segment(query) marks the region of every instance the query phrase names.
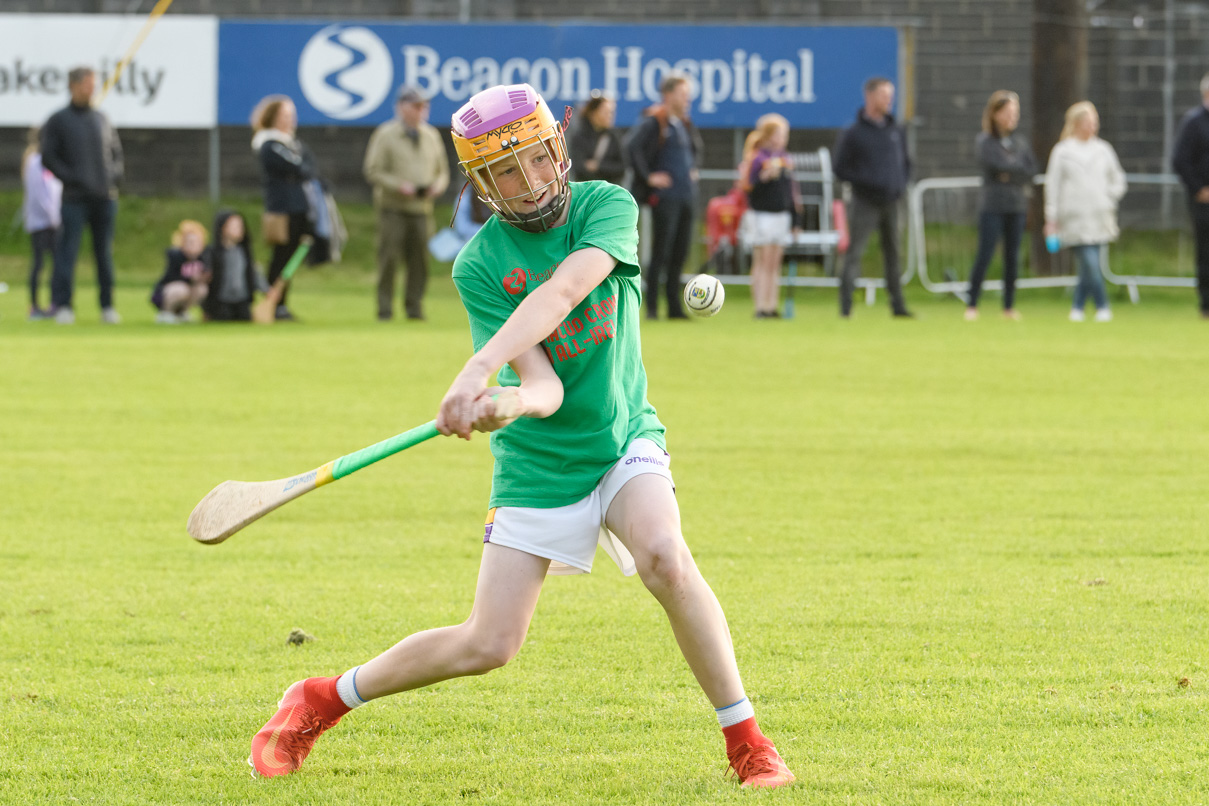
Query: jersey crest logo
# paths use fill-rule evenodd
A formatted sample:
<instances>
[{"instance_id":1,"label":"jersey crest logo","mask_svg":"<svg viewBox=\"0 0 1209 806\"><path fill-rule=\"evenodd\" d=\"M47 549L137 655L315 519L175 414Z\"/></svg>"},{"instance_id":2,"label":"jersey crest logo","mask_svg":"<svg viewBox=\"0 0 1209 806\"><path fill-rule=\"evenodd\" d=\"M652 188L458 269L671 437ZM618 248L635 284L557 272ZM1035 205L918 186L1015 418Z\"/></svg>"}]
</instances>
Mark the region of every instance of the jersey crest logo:
<instances>
[{"instance_id":1,"label":"jersey crest logo","mask_svg":"<svg viewBox=\"0 0 1209 806\"><path fill-rule=\"evenodd\" d=\"M525 292L527 280L527 273L525 269L517 267L504 276L503 281L503 286L508 293L514 295L518 295Z\"/></svg>"}]
</instances>

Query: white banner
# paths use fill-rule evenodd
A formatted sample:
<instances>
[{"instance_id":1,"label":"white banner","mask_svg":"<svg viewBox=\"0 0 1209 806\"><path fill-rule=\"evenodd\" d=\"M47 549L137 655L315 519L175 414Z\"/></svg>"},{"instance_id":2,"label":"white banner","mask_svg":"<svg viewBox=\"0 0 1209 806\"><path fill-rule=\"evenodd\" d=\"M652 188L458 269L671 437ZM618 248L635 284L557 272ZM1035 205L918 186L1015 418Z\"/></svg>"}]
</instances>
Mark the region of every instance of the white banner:
<instances>
[{"instance_id":1,"label":"white banner","mask_svg":"<svg viewBox=\"0 0 1209 806\"><path fill-rule=\"evenodd\" d=\"M90 66L97 72L97 97L146 23L146 15L76 14L0 14L0 126L10 127L39 125L68 102L67 73L76 66ZM165 16L159 19L100 106L116 127L194 129L214 127L217 121L217 76L218 18L210 16Z\"/></svg>"}]
</instances>

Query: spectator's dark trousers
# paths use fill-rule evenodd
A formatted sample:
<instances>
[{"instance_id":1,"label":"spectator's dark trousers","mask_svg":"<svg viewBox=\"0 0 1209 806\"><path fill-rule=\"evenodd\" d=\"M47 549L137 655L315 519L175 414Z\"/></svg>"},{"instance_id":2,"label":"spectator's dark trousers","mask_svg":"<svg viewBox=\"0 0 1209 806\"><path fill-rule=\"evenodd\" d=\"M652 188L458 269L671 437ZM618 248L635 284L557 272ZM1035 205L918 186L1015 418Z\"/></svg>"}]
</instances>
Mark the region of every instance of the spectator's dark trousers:
<instances>
[{"instance_id":1,"label":"spectator's dark trousers","mask_svg":"<svg viewBox=\"0 0 1209 806\"><path fill-rule=\"evenodd\" d=\"M652 222L652 246L649 271L647 272L645 293L648 318L656 318L658 310L658 295L661 283L665 288L669 318L684 316L681 299L680 274L690 248L693 225L693 202L691 198L659 197L657 203L651 206Z\"/></svg>"},{"instance_id":2,"label":"spectator's dark trousers","mask_svg":"<svg viewBox=\"0 0 1209 806\"><path fill-rule=\"evenodd\" d=\"M300 245L304 235L313 234L311 225L307 213L288 213L288 243L274 245L267 274L268 281L271 285L280 277L289 261ZM286 282L279 304L286 306L290 283Z\"/></svg>"},{"instance_id":3,"label":"spectator's dark trousers","mask_svg":"<svg viewBox=\"0 0 1209 806\"><path fill-rule=\"evenodd\" d=\"M55 253L51 287L53 308L71 307L74 287L74 272L85 224L90 228L99 289L100 305L103 309L113 307L114 269L112 259L112 243L118 201L104 197L88 196L82 199L62 202L62 229Z\"/></svg>"},{"instance_id":4,"label":"spectator's dark trousers","mask_svg":"<svg viewBox=\"0 0 1209 806\"><path fill-rule=\"evenodd\" d=\"M1197 285L1201 312L1209 315L1209 204L1197 203L1194 199L1190 199L1190 213L1196 240Z\"/></svg>"},{"instance_id":5,"label":"spectator's dark trousers","mask_svg":"<svg viewBox=\"0 0 1209 806\"><path fill-rule=\"evenodd\" d=\"M840 281L840 313L847 317L851 311L853 293L861 271L861 259L870 237L876 228L879 232L884 261L885 280L893 313L906 314L906 308L901 288L900 257L901 237L898 222L899 200L883 202L868 200L854 193L848 214L850 237L849 248L844 261Z\"/></svg>"},{"instance_id":6,"label":"spectator's dark trousers","mask_svg":"<svg viewBox=\"0 0 1209 806\"><path fill-rule=\"evenodd\" d=\"M389 319L392 315L396 270L396 260L401 258L405 265L404 307L408 318L423 318L422 304L428 278L427 245L430 234L430 216L425 213L413 213L381 208L377 211L379 223L377 252L378 268L377 299L379 319Z\"/></svg>"},{"instance_id":7,"label":"spectator's dark trousers","mask_svg":"<svg viewBox=\"0 0 1209 806\"><path fill-rule=\"evenodd\" d=\"M967 305L973 307L977 306L984 280L998 242L1002 236L1004 242L1003 259L1004 264L1003 279L1003 310L1013 310L1018 263L1018 251L1027 218L1024 213L1006 213L983 211L979 217L979 236L977 252L970 278Z\"/></svg>"}]
</instances>

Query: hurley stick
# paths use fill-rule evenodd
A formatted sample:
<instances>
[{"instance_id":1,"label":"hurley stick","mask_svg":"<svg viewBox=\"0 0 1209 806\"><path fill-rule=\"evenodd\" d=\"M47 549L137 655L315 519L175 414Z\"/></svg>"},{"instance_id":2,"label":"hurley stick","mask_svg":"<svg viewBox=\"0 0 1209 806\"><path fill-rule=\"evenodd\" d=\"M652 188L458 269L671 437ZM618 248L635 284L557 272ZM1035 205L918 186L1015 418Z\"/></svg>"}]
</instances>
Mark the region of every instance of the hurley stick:
<instances>
[{"instance_id":1,"label":"hurley stick","mask_svg":"<svg viewBox=\"0 0 1209 806\"><path fill-rule=\"evenodd\" d=\"M135 40L126 53L118 63L113 73L104 85L95 105L99 106L105 99L112 88L118 81L124 69L132 60L134 56L161 16L167 11L173 0L159 0L151 12Z\"/></svg>"},{"instance_id":2,"label":"hurley stick","mask_svg":"<svg viewBox=\"0 0 1209 806\"><path fill-rule=\"evenodd\" d=\"M287 283L300 266L308 253L314 240L309 236L303 236L299 246L290 258L279 277L272 285L262 301L255 306L252 313L253 321L260 324L272 324L275 320L275 312L284 294Z\"/></svg>"},{"instance_id":3,"label":"hurley stick","mask_svg":"<svg viewBox=\"0 0 1209 806\"><path fill-rule=\"evenodd\" d=\"M278 480L259 482L226 481L217 486L199 502L188 519L187 532L201 543L218 544L249 524L286 503L316 488L340 479L362 468L438 435L435 420L334 460L306 473Z\"/></svg>"},{"instance_id":4,"label":"hurley stick","mask_svg":"<svg viewBox=\"0 0 1209 806\"><path fill-rule=\"evenodd\" d=\"M410 430L332 461L301 475L272 481L256 482L226 481L216 487L199 502L188 519L187 532L201 543L218 544L249 524L286 503L321 486L343 478L364 467L435 437L439 434L434 420ZM515 390L509 389L493 396L496 418L507 419L517 415L519 397Z\"/></svg>"}]
</instances>

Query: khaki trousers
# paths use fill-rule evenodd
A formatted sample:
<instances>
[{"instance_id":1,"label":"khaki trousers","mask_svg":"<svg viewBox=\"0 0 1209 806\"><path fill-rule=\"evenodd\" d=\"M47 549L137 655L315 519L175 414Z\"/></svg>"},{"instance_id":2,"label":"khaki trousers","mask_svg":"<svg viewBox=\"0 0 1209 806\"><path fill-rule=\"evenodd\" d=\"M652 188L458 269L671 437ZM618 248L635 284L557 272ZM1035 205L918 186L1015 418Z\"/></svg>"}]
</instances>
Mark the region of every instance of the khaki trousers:
<instances>
[{"instance_id":1,"label":"khaki trousers","mask_svg":"<svg viewBox=\"0 0 1209 806\"><path fill-rule=\"evenodd\" d=\"M379 319L390 319L392 314L397 259L404 261L406 276L403 297L405 313L410 318L423 318L422 304L428 278L427 245L431 229L431 216L421 213L410 213L378 208L378 282L377 286L378 314Z\"/></svg>"}]
</instances>

